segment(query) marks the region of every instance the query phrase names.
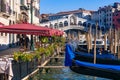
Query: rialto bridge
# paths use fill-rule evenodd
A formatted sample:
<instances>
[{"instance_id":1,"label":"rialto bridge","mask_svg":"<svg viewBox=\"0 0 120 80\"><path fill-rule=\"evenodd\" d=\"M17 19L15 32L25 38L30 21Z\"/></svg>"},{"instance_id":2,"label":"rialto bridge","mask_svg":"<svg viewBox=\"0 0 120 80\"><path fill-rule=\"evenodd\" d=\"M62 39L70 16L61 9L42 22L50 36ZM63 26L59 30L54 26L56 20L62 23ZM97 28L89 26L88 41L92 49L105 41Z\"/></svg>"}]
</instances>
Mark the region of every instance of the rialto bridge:
<instances>
[{"instance_id":1,"label":"rialto bridge","mask_svg":"<svg viewBox=\"0 0 120 80\"><path fill-rule=\"evenodd\" d=\"M50 20L46 22L39 24L42 26L53 28L57 29L62 30L65 32L66 32L67 36L70 31L70 34L74 34L74 36L78 34L80 31L80 33L84 31L88 31L91 26L91 32L94 33L95 32L96 24L96 23L87 19L80 18L72 14L70 15L64 16L61 18L53 20ZM104 32L105 30L105 28L101 26L98 25L98 30L100 30Z\"/></svg>"}]
</instances>

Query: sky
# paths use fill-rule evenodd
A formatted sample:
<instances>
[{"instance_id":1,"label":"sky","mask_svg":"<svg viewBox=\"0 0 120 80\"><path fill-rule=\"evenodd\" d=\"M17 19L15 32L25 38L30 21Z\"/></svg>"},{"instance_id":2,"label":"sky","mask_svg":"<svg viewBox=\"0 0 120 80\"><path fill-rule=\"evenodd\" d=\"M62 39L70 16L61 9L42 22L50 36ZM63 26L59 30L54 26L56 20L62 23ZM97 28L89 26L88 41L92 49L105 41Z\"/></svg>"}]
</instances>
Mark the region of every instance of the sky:
<instances>
[{"instance_id":1,"label":"sky","mask_svg":"<svg viewBox=\"0 0 120 80\"><path fill-rule=\"evenodd\" d=\"M115 2L119 2L120 4L120 0L40 0L40 14L47 13L45 14L52 13L56 13L65 11L69 11L76 10L80 8L83 8L87 10L92 10L96 11L100 8L98 7L108 6L106 5L111 5Z\"/></svg>"}]
</instances>

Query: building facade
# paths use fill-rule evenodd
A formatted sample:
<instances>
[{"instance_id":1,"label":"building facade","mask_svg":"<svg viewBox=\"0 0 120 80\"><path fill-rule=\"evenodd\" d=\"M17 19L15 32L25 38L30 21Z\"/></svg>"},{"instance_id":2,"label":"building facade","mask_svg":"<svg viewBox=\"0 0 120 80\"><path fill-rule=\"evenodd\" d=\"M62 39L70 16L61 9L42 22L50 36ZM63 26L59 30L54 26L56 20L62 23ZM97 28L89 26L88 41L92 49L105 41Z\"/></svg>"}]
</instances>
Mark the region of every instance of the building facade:
<instances>
[{"instance_id":1,"label":"building facade","mask_svg":"<svg viewBox=\"0 0 120 80\"><path fill-rule=\"evenodd\" d=\"M120 11L116 11L113 15L113 26L117 28L118 29L120 29Z\"/></svg>"},{"instance_id":2,"label":"building facade","mask_svg":"<svg viewBox=\"0 0 120 80\"><path fill-rule=\"evenodd\" d=\"M0 24L1 22L4 26L8 25L15 24L16 17L15 19L15 17L17 13L16 10L19 10L14 8L16 8L19 7L15 4L18 3L19 0L12 0L14 1L8 0L0 0ZM0 50L5 49L9 47L9 43L10 44L15 41L17 40L13 37L16 35L4 33L0 33Z\"/></svg>"},{"instance_id":3,"label":"building facade","mask_svg":"<svg viewBox=\"0 0 120 80\"><path fill-rule=\"evenodd\" d=\"M32 23L36 25L39 25L39 8L40 10L39 5L40 7L39 2L41 1L37 0L31 0L33 1L29 0L0 0L0 23L4 25L4 26L9 25L15 24L26 23L31 23L31 16L32 18ZM3 49L5 49L9 47L10 46L14 46L14 45L17 41L17 34L0 33L0 50ZM31 12L31 10L32 11L32 15ZM32 1L32 6L31 4ZM31 9L32 7L32 10Z\"/></svg>"},{"instance_id":4,"label":"building facade","mask_svg":"<svg viewBox=\"0 0 120 80\"><path fill-rule=\"evenodd\" d=\"M97 21L99 21L99 25L103 26L107 29L108 29L113 26L113 16L114 12L119 11L120 9L120 3L116 2L112 5L105 6L103 7L99 7L98 12L99 16L99 20Z\"/></svg>"},{"instance_id":5,"label":"building facade","mask_svg":"<svg viewBox=\"0 0 120 80\"><path fill-rule=\"evenodd\" d=\"M99 16L98 11L93 11L95 12L92 12L91 16L91 20L94 21L99 21Z\"/></svg>"},{"instance_id":6,"label":"building facade","mask_svg":"<svg viewBox=\"0 0 120 80\"><path fill-rule=\"evenodd\" d=\"M36 25L39 25L40 11L39 13L40 7L40 0L34 0L30 1L32 0L27 0L27 2L28 10L29 21L28 21L30 24L32 19L32 23ZM25 1L26 1L26 0L23 0ZM32 5L31 6L31 4L32 4ZM31 12L32 12L32 13L31 14Z\"/></svg>"}]
</instances>

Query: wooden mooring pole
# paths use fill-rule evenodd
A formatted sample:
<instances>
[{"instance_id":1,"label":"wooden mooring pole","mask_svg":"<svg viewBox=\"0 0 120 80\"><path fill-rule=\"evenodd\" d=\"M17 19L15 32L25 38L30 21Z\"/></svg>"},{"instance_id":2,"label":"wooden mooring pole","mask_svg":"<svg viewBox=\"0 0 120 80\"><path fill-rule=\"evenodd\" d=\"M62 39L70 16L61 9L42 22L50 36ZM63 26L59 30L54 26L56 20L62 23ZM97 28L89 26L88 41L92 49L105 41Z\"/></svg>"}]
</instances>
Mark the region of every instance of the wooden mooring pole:
<instances>
[{"instance_id":1,"label":"wooden mooring pole","mask_svg":"<svg viewBox=\"0 0 120 80\"><path fill-rule=\"evenodd\" d=\"M115 37L114 42L114 53L116 56L117 50L117 31L115 27L115 30L114 39Z\"/></svg>"},{"instance_id":2,"label":"wooden mooring pole","mask_svg":"<svg viewBox=\"0 0 120 80\"><path fill-rule=\"evenodd\" d=\"M104 36L104 50L107 50L107 33L105 33Z\"/></svg>"},{"instance_id":3,"label":"wooden mooring pole","mask_svg":"<svg viewBox=\"0 0 120 80\"><path fill-rule=\"evenodd\" d=\"M94 64L96 64L96 44L97 32L98 23L96 23L96 28L94 40Z\"/></svg>"},{"instance_id":4,"label":"wooden mooring pole","mask_svg":"<svg viewBox=\"0 0 120 80\"><path fill-rule=\"evenodd\" d=\"M118 50L117 49L118 53L118 55L117 53L119 60L120 58L120 28L118 28L117 33L117 39L118 37L117 42L118 42L117 46Z\"/></svg>"}]
</instances>

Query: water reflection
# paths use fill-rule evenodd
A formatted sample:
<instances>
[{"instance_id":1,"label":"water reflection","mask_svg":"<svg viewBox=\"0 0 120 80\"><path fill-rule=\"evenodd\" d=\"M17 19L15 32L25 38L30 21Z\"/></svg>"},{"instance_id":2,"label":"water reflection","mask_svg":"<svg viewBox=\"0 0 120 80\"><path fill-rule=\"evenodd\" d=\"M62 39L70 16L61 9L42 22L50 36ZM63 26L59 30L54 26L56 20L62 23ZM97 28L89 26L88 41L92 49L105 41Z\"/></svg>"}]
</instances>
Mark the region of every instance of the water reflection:
<instances>
[{"instance_id":1,"label":"water reflection","mask_svg":"<svg viewBox=\"0 0 120 80\"><path fill-rule=\"evenodd\" d=\"M42 73L42 70L40 70L39 74L35 75L35 77L30 80L111 80L109 79L103 78L90 76L88 75L84 75L76 73L70 70L70 68L66 67L67 68L57 69L49 69L49 71L45 73Z\"/></svg>"},{"instance_id":2,"label":"water reflection","mask_svg":"<svg viewBox=\"0 0 120 80\"><path fill-rule=\"evenodd\" d=\"M112 80L110 79L97 77L86 75L76 73L72 71L69 67L64 67L66 68L61 68L57 69L59 68L53 68L55 69L52 68L42 69L41 68L37 74L35 74L35 76L30 79L33 80ZM47 67L49 65L56 65L54 66L59 65L64 65L64 59L58 59L58 61L57 63L54 59L50 61L48 65L47 63Z\"/></svg>"}]
</instances>

